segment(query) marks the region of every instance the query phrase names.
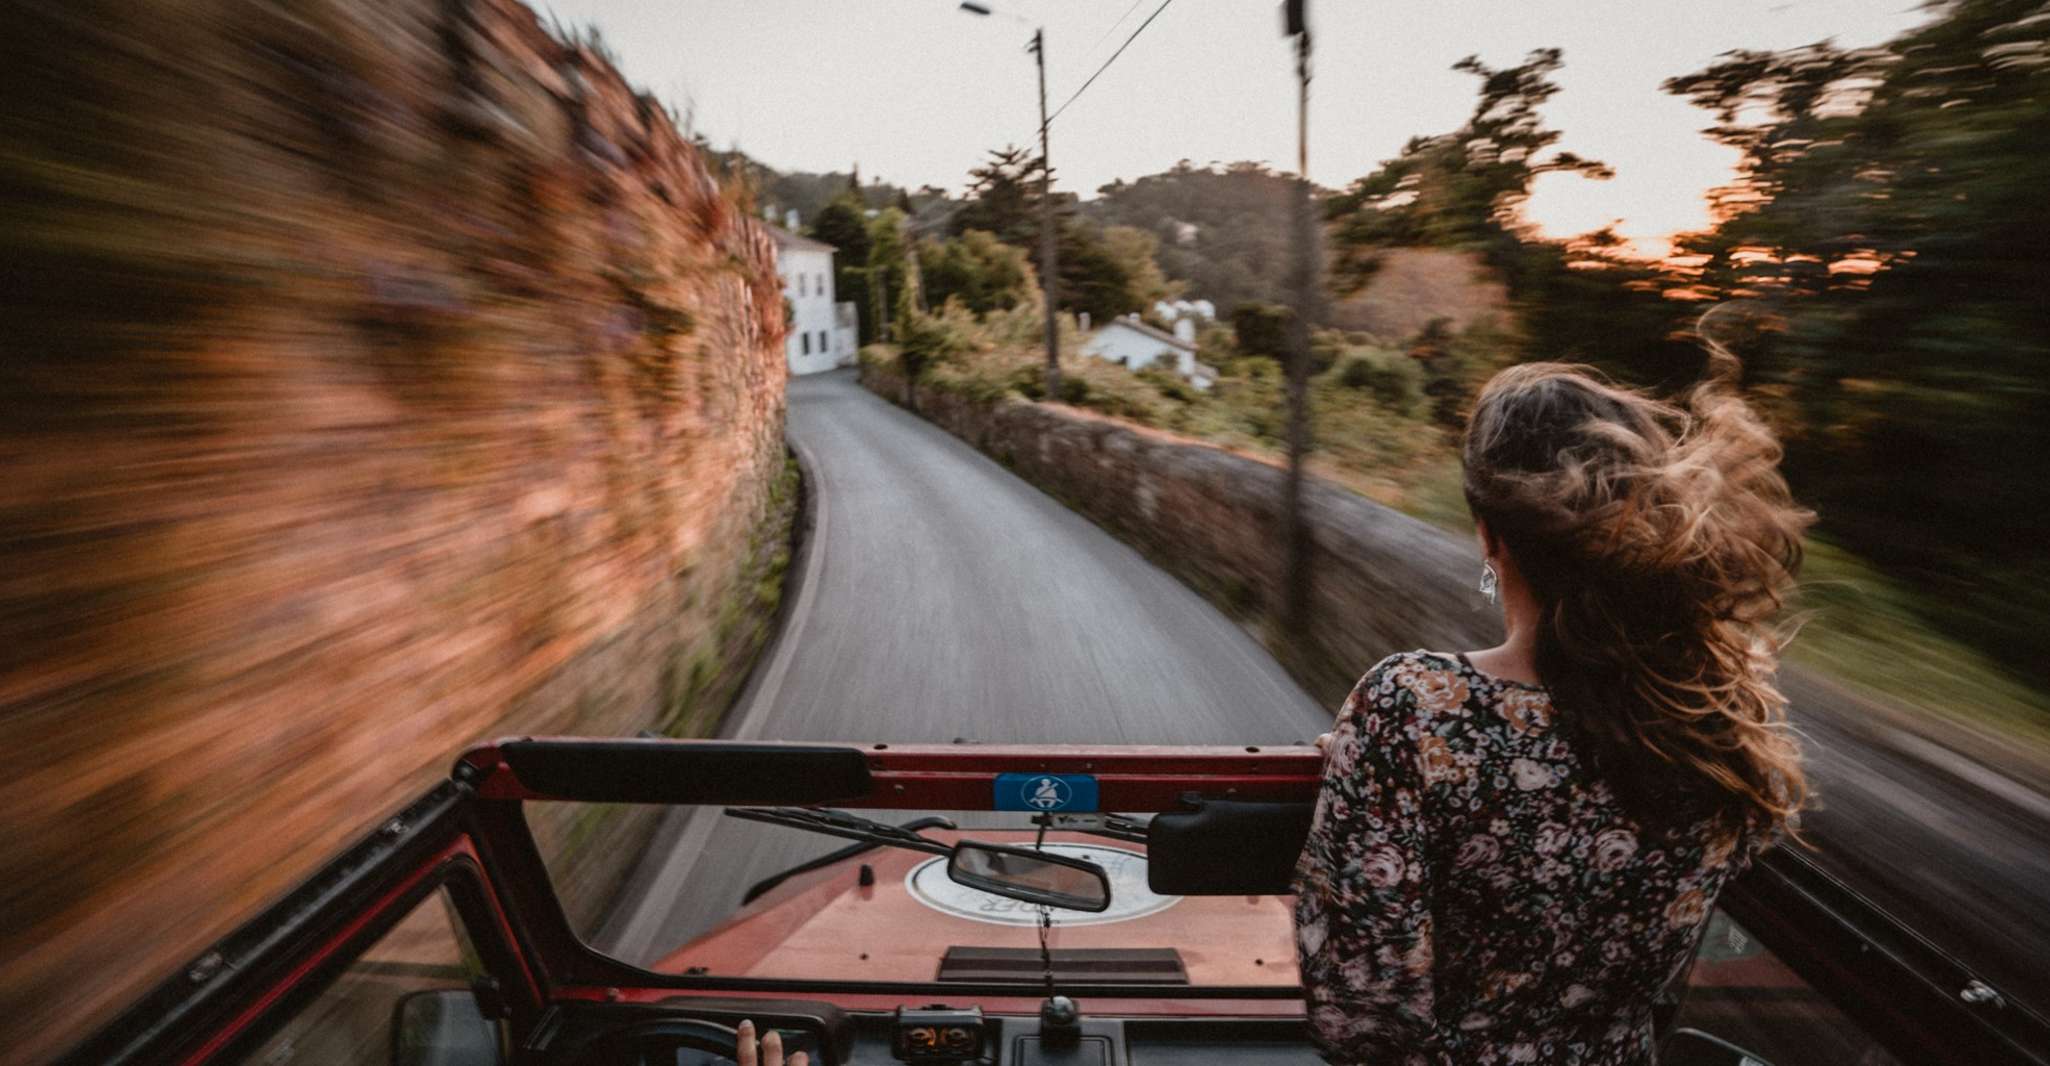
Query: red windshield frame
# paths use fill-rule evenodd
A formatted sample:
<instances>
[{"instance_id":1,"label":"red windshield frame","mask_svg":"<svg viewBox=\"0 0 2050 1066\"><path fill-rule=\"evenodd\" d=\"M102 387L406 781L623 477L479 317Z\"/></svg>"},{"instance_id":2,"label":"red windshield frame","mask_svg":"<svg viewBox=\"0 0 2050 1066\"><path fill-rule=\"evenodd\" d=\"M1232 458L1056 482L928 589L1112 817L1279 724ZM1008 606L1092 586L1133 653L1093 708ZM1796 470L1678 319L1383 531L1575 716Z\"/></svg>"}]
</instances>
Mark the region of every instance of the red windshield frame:
<instances>
[{"instance_id":1,"label":"red windshield frame","mask_svg":"<svg viewBox=\"0 0 2050 1066\"><path fill-rule=\"evenodd\" d=\"M878 809L981 811L1001 809L993 802L999 774L1028 773L1089 776L1098 786L1098 810L1142 813L1182 808L1189 794L1254 802L1314 803L1321 780L1323 754L1309 746L1176 747L1172 746L1032 745L749 744L749 750L784 747L794 752L814 752L823 747L859 750L868 767L870 784L865 792L835 798L834 805ZM458 776L468 775L480 798L515 802L590 799L597 797L544 791L523 782L499 749L504 740L470 749L458 763ZM590 740L575 738L517 738L522 741L541 740L570 749L645 745L650 753L664 749L713 756L730 741ZM708 803L747 801L710 799Z\"/></svg>"}]
</instances>

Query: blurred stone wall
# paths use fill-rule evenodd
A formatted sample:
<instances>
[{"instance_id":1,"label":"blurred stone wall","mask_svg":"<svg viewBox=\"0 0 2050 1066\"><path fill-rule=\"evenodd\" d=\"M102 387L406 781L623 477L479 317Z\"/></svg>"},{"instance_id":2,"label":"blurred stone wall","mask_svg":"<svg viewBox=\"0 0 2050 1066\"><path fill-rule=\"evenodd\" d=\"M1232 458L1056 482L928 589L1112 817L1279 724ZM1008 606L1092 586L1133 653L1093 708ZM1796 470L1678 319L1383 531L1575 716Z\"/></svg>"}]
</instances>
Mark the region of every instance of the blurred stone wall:
<instances>
[{"instance_id":1,"label":"blurred stone wall","mask_svg":"<svg viewBox=\"0 0 2050 1066\"><path fill-rule=\"evenodd\" d=\"M652 99L636 93L600 53L558 42L513 0L27 0L9 7L0 49L9 105L0 123L0 237L8 319L0 380L0 1044L8 1061L45 1061L448 768L469 742L518 731L628 735L640 727L703 728L706 702L760 611L761 527L783 469L783 308L769 240Z\"/></svg>"},{"instance_id":2,"label":"blurred stone wall","mask_svg":"<svg viewBox=\"0 0 2050 1066\"><path fill-rule=\"evenodd\" d=\"M1481 568L1479 551L1424 523L1319 479L1310 478L1304 490L1313 551L1312 636L1306 641L1283 638L1266 625L1282 595L1280 560L1285 471L1275 464L1073 408L1006 398L992 403L920 384L915 395L917 411L1127 542L1250 627L1314 697L1334 709L1364 670L1391 652L1420 648L1486 647L1501 640L1499 616L1475 592ZM902 376L880 364L864 361L861 372L865 386L898 404L906 398Z\"/></svg>"}]
</instances>

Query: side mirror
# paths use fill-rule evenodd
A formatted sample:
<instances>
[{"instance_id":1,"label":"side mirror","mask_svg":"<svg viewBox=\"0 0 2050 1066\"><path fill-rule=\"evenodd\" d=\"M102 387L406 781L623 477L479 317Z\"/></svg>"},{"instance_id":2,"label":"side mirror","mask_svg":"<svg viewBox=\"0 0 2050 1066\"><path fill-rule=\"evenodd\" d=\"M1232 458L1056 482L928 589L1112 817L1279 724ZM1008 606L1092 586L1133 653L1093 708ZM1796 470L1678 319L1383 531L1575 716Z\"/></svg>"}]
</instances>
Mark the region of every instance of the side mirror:
<instances>
[{"instance_id":1,"label":"side mirror","mask_svg":"<svg viewBox=\"0 0 2050 1066\"><path fill-rule=\"evenodd\" d=\"M1696 1029L1682 1028L1671 1032L1664 1042L1659 1059L1662 1066L1771 1066L1765 1060L1735 1045Z\"/></svg>"},{"instance_id":2,"label":"side mirror","mask_svg":"<svg viewBox=\"0 0 2050 1066\"><path fill-rule=\"evenodd\" d=\"M1099 864L1081 859L1028 849L965 841L956 845L950 854L947 869L948 877L957 884L1008 898L1058 908L1089 912L1103 912L1111 902L1110 877Z\"/></svg>"},{"instance_id":3,"label":"side mirror","mask_svg":"<svg viewBox=\"0 0 2050 1066\"><path fill-rule=\"evenodd\" d=\"M501 1066L504 1060L499 1025L484 1016L475 993L467 989L440 989L410 993L397 1000L392 1017L392 1066Z\"/></svg>"}]
</instances>

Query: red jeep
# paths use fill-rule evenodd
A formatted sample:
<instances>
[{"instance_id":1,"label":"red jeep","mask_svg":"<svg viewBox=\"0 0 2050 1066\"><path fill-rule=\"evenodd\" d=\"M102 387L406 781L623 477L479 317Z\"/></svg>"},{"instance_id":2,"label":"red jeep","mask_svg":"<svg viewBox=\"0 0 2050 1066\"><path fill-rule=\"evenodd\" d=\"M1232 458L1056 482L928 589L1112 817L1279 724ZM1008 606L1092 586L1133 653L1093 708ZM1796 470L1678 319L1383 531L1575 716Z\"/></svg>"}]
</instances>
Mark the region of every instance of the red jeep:
<instances>
[{"instance_id":1,"label":"red jeep","mask_svg":"<svg viewBox=\"0 0 2050 1066\"><path fill-rule=\"evenodd\" d=\"M469 751L444 781L71 1053L74 1063L391 1063L406 1066L574 1066L723 1063L735 1056L735 1025L748 1018L828 1066L895 1062L1126 1065L1320 1062L1307 1037L1294 964L1287 885L1318 785L1320 755L1310 748L847 746L646 740L516 739ZM1771 854L1726 893L1685 988L1669 989L1660 1010L1664 1062L1677 1066L2050 1063L2050 1028L1792 854ZM744 826L748 848L823 836L826 848L729 900L676 900L669 866L729 863L737 853L703 847L714 824ZM580 873L536 842L604 854L634 817L657 829L639 835L613 906L568 906L557 890ZM660 943L678 903L730 915L681 944Z\"/></svg>"}]
</instances>

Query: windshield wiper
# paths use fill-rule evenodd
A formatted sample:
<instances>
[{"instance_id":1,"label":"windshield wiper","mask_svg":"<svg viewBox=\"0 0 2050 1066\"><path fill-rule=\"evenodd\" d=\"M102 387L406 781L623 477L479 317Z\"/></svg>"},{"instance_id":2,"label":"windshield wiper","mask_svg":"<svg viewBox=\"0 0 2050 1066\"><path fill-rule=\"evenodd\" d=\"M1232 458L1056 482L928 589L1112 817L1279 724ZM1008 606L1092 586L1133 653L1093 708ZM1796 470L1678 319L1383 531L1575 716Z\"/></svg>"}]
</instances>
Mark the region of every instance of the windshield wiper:
<instances>
[{"instance_id":1,"label":"windshield wiper","mask_svg":"<svg viewBox=\"0 0 2050 1066\"><path fill-rule=\"evenodd\" d=\"M753 884L743 894L741 905L746 905L792 878L860 856L882 845L878 842L863 840L798 864ZM915 831L929 828L956 829L956 822L940 816L927 816L903 823L895 828Z\"/></svg>"},{"instance_id":2,"label":"windshield wiper","mask_svg":"<svg viewBox=\"0 0 2050 1066\"><path fill-rule=\"evenodd\" d=\"M899 847L943 856L952 854L952 847L925 838L910 826L895 826L827 808L725 808L726 816L778 825L880 845Z\"/></svg>"}]
</instances>

